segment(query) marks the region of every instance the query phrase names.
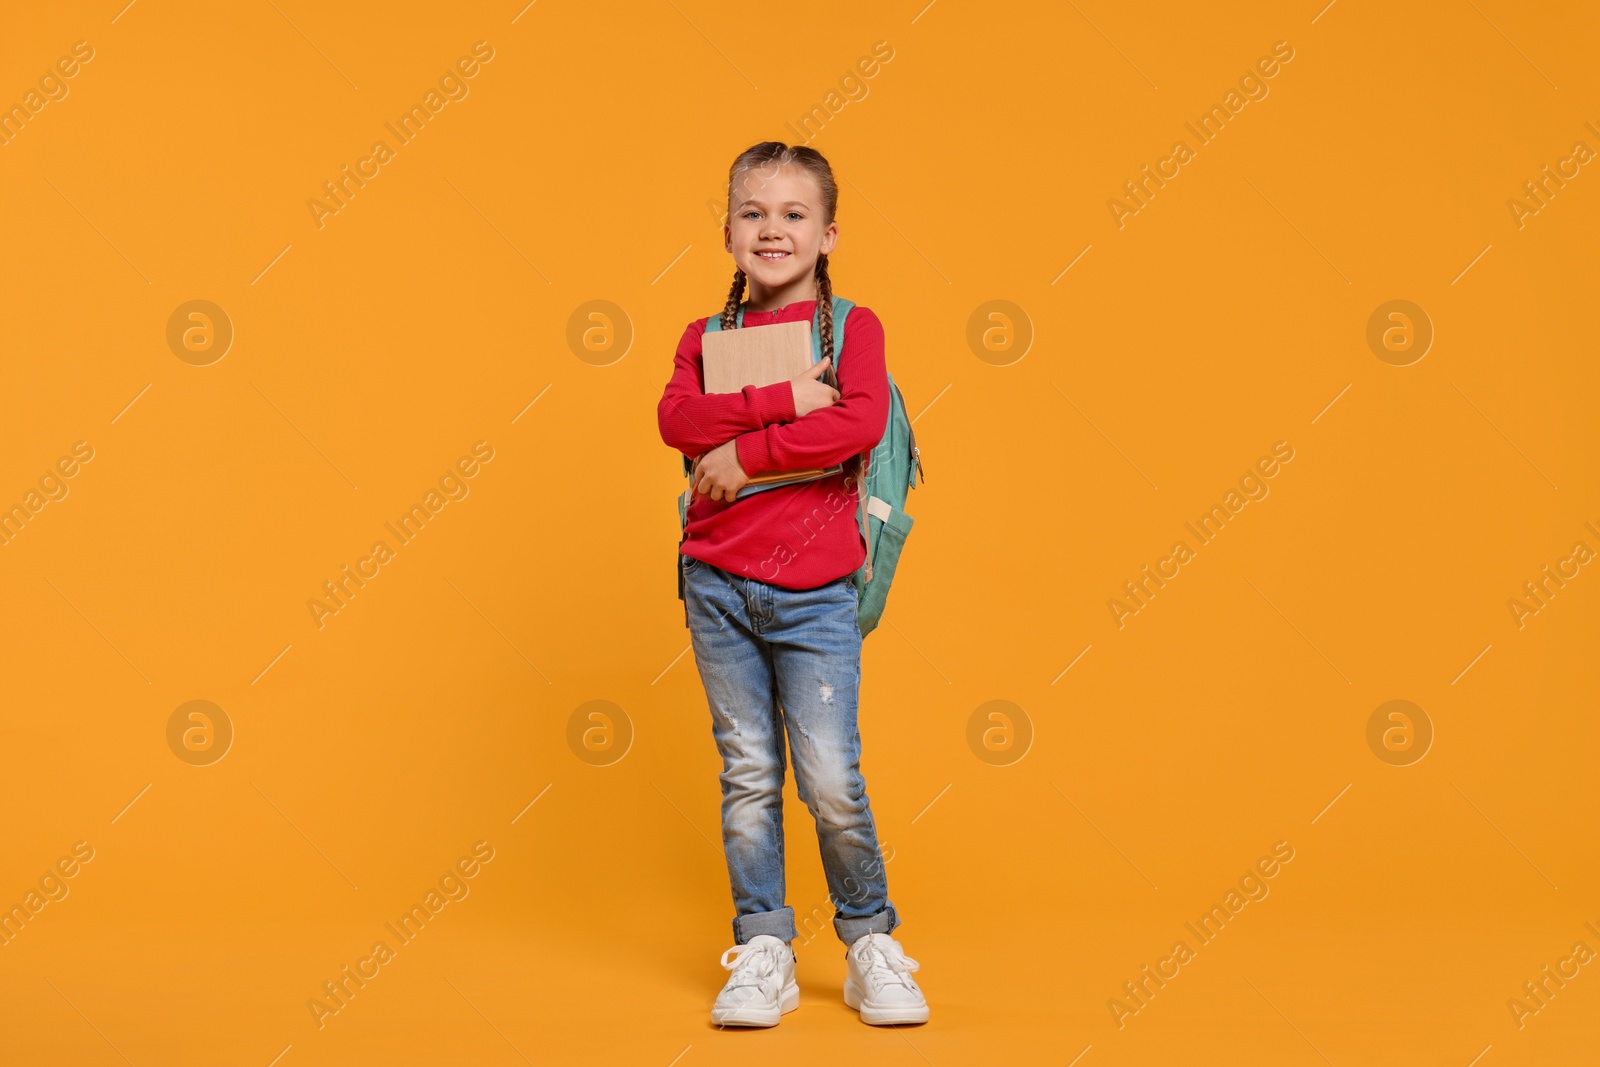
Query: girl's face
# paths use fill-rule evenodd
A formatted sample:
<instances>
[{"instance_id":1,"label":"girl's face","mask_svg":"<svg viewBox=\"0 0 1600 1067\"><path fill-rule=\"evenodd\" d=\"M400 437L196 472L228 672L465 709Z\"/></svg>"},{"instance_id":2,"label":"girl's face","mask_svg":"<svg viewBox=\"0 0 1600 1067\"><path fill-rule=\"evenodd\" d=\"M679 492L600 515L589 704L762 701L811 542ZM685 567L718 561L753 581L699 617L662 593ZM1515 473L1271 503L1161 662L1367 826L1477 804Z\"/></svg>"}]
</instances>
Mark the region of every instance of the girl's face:
<instances>
[{"instance_id":1,"label":"girl's face","mask_svg":"<svg viewBox=\"0 0 1600 1067\"><path fill-rule=\"evenodd\" d=\"M779 304L816 298L814 271L819 254L831 253L837 241L837 223L823 223L820 190L814 177L802 167L755 165L738 176L734 183L731 210L725 229L725 246L749 281L751 305Z\"/></svg>"}]
</instances>

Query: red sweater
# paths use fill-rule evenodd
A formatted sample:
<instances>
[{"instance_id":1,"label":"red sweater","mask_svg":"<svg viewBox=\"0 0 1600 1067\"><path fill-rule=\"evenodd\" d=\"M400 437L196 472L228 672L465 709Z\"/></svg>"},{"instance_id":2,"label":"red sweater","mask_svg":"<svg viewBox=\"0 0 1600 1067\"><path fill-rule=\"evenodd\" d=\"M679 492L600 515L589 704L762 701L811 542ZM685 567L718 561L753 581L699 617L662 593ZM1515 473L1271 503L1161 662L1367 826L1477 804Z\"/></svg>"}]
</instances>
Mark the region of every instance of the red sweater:
<instances>
[{"instance_id":1,"label":"red sweater","mask_svg":"<svg viewBox=\"0 0 1600 1067\"><path fill-rule=\"evenodd\" d=\"M704 394L701 358L706 319L691 321L677 347L673 374L658 405L659 430L665 443L692 459L734 438L741 467L751 477L774 471L825 468L876 448L886 429L890 408L883 328L872 310L858 305L850 311L836 374L841 395L836 403L796 418L791 384L787 380L763 387L748 386L738 393ZM732 502L695 495L688 508L686 536L680 552L733 573L794 589L813 588L854 572L866 560L854 489L845 492L843 473L800 484L764 490ZM745 327L811 319L817 302L806 299L770 312L745 312Z\"/></svg>"}]
</instances>

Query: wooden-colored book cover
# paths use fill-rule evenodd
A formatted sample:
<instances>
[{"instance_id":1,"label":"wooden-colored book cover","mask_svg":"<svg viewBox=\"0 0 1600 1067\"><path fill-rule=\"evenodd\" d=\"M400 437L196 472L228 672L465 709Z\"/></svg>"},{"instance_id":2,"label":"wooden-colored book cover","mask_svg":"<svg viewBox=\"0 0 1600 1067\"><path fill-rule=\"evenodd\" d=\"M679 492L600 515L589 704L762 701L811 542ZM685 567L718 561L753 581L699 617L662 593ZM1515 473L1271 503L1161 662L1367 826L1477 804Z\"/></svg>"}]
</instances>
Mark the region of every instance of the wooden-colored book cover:
<instances>
[{"instance_id":1,"label":"wooden-colored book cover","mask_svg":"<svg viewBox=\"0 0 1600 1067\"><path fill-rule=\"evenodd\" d=\"M761 326L715 331L704 334L702 342L702 372L705 394L738 392L748 385L764 386L791 380L812 367L812 324L808 321L794 321ZM829 468L773 472L750 478L751 486L814 480L841 471L843 466L837 465Z\"/></svg>"},{"instance_id":2,"label":"wooden-colored book cover","mask_svg":"<svg viewBox=\"0 0 1600 1067\"><path fill-rule=\"evenodd\" d=\"M716 331L703 334L702 359L704 390L707 394L737 392L749 385L764 386L791 379L812 367L812 327L810 321L793 321L762 326Z\"/></svg>"}]
</instances>

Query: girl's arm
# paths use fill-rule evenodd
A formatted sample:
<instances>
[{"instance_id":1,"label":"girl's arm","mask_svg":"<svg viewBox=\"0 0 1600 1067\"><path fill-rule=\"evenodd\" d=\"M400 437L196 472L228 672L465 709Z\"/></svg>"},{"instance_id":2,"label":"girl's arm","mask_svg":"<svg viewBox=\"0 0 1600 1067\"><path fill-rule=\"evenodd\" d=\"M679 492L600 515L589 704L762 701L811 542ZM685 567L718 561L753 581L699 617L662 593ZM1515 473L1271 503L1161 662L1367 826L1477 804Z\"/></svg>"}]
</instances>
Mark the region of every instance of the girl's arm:
<instances>
[{"instance_id":1,"label":"girl's arm","mask_svg":"<svg viewBox=\"0 0 1600 1067\"><path fill-rule=\"evenodd\" d=\"M802 418L742 433L735 439L739 463L749 477L776 471L825 468L873 448L881 441L888 422L890 403L882 323L870 309L859 305L850 312L837 374L841 399L829 406L812 411ZM792 394L788 402L792 412Z\"/></svg>"},{"instance_id":2,"label":"girl's arm","mask_svg":"<svg viewBox=\"0 0 1600 1067\"><path fill-rule=\"evenodd\" d=\"M748 386L736 393L704 394L701 353L705 319L690 323L677 348L673 374L658 405L658 424L663 442L692 458L744 433L777 423L795 420L792 384L786 380L762 387Z\"/></svg>"}]
</instances>

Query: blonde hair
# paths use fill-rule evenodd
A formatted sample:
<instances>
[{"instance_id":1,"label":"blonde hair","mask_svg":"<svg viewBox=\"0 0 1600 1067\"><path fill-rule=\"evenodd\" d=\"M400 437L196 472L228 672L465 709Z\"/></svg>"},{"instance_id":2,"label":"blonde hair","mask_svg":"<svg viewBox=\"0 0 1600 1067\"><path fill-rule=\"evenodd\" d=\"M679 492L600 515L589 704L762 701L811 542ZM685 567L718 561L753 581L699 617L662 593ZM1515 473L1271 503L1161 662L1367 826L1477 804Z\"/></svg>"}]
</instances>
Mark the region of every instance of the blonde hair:
<instances>
[{"instance_id":1,"label":"blonde hair","mask_svg":"<svg viewBox=\"0 0 1600 1067\"><path fill-rule=\"evenodd\" d=\"M807 146L789 146L777 140L757 144L740 153L730 168L728 192L729 212L731 218L734 185L739 176L759 165L766 177L774 176L779 168L786 165L802 168L816 180L821 194L824 229L834 221L838 203L838 188L829 163L819 152ZM827 253L818 255L814 275L817 291L816 311L823 355L832 356L834 351L834 332L832 290ZM747 278L742 269L736 269L720 324L723 330L736 329L737 311L743 301ZM847 491L852 487L862 488L869 451L850 456L843 465L844 484ZM836 359L831 361L821 379L837 390Z\"/></svg>"}]
</instances>

